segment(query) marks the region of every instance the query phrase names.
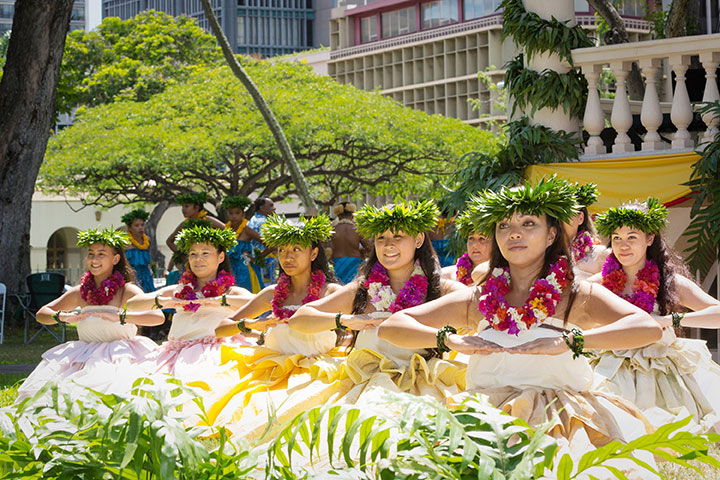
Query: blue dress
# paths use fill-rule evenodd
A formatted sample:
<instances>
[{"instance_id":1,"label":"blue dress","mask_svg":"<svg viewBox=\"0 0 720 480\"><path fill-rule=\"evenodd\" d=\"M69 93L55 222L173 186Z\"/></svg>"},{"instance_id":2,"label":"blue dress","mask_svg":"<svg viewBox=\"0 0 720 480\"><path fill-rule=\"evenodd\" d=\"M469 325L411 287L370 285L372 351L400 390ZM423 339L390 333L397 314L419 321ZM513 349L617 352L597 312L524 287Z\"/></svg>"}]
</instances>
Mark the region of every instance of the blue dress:
<instances>
[{"instance_id":1,"label":"blue dress","mask_svg":"<svg viewBox=\"0 0 720 480\"><path fill-rule=\"evenodd\" d=\"M337 278L343 285L349 283L354 279L358 272L358 269L363 260L361 257L337 257L332 259L334 266L334 271Z\"/></svg>"},{"instance_id":2,"label":"blue dress","mask_svg":"<svg viewBox=\"0 0 720 480\"><path fill-rule=\"evenodd\" d=\"M125 251L129 263L134 270L136 275L136 279L135 283L146 293L151 292L155 290L152 273L149 267L150 263L150 254L148 249L143 250L135 248L132 248Z\"/></svg>"},{"instance_id":3,"label":"blue dress","mask_svg":"<svg viewBox=\"0 0 720 480\"><path fill-rule=\"evenodd\" d=\"M451 266L455 264L455 260L453 255L449 250L449 244L448 240L442 239L444 240L432 240L433 247L437 254L441 267Z\"/></svg>"},{"instance_id":4,"label":"blue dress","mask_svg":"<svg viewBox=\"0 0 720 480\"><path fill-rule=\"evenodd\" d=\"M249 241L238 241L238 244L231 250L228 253L236 285L245 288L253 293L257 293L264 288L261 269L250 261L253 253L253 244ZM246 251L249 255L244 255Z\"/></svg>"}]
</instances>

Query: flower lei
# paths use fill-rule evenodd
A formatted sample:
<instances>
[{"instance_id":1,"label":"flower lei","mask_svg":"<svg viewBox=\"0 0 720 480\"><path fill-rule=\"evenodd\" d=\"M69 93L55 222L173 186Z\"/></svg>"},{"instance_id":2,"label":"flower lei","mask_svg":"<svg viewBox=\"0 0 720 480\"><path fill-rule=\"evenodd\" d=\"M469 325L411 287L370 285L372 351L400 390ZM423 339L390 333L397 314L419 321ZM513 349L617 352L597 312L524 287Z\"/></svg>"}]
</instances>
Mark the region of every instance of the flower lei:
<instances>
[{"instance_id":1,"label":"flower lei","mask_svg":"<svg viewBox=\"0 0 720 480\"><path fill-rule=\"evenodd\" d=\"M290 277L283 272L279 277L274 292L273 298L271 303L273 314L277 319L284 320L292 316L296 311L282 307L289 294ZM320 298L320 293L322 288L326 281L325 274L319 269L312 272L310 284L309 283L306 296L302 301L302 305Z\"/></svg>"},{"instance_id":2,"label":"flower lei","mask_svg":"<svg viewBox=\"0 0 720 480\"><path fill-rule=\"evenodd\" d=\"M387 310L393 313L414 306L421 304L425 299L428 288L428 281L417 259L411 276L397 296L393 291L390 285L390 280L385 267L378 261L373 267L364 285L367 290L372 305L378 311L383 311Z\"/></svg>"},{"instance_id":3,"label":"flower lei","mask_svg":"<svg viewBox=\"0 0 720 480\"><path fill-rule=\"evenodd\" d=\"M530 295L522 307L510 307L504 296L510 291L510 272L508 267L500 268L495 268L482 289L478 309L483 314L495 330L506 331L510 334L517 335L520 331L527 330L554 314L563 292L569 283L567 276L569 268L568 258L562 255L555 263L551 265L549 274L544 278L538 279L530 290Z\"/></svg>"},{"instance_id":4,"label":"flower lei","mask_svg":"<svg viewBox=\"0 0 720 480\"><path fill-rule=\"evenodd\" d=\"M578 233L573 241L571 246L572 250L573 257L575 262L578 262L587 256L593 246L592 237L588 231L583 230Z\"/></svg>"},{"instance_id":5,"label":"flower lei","mask_svg":"<svg viewBox=\"0 0 720 480\"><path fill-rule=\"evenodd\" d=\"M102 281L99 287L96 287L93 275L88 271L81 277L80 290L82 299L87 302L94 305L107 305L112 299L121 287L125 285L125 280L120 272L115 271L110 277Z\"/></svg>"},{"instance_id":6,"label":"flower lei","mask_svg":"<svg viewBox=\"0 0 720 480\"><path fill-rule=\"evenodd\" d=\"M237 229L235 229L236 236L239 237L248 223L248 220L244 218L241 223ZM225 228L229 228L228 229L232 228L232 225L230 221L225 224Z\"/></svg>"},{"instance_id":7,"label":"flower lei","mask_svg":"<svg viewBox=\"0 0 720 480\"><path fill-rule=\"evenodd\" d=\"M602 269L602 285L607 288L620 297L628 301L649 313L653 311L659 287L660 273L657 264L653 261L648 259L642 269L638 271L635 282L632 287L632 295L622 294L625 287L627 279L627 275L615 255L612 252L607 258Z\"/></svg>"},{"instance_id":8,"label":"flower lei","mask_svg":"<svg viewBox=\"0 0 720 480\"><path fill-rule=\"evenodd\" d=\"M457 280L467 286L474 284L471 276L472 268L472 262L468 254L464 253L457 261L456 266L457 270L456 275Z\"/></svg>"},{"instance_id":9,"label":"flower lei","mask_svg":"<svg viewBox=\"0 0 720 480\"><path fill-rule=\"evenodd\" d=\"M216 279L203 286L200 293L203 297L199 297L197 292L195 291L198 285L197 278L191 270L187 268L181 277L179 283L183 287L173 297L186 300L195 300L199 298L211 298L223 295L235 282L235 278L230 274L221 269L218 273ZM184 311L190 311L195 312L199 309L200 304L190 302L183 306Z\"/></svg>"},{"instance_id":10,"label":"flower lei","mask_svg":"<svg viewBox=\"0 0 720 480\"><path fill-rule=\"evenodd\" d=\"M150 244L150 243L149 239L147 235L143 233L143 243L141 244L136 241L132 235L128 235L128 237L133 246L137 249L142 250L147 250Z\"/></svg>"}]
</instances>

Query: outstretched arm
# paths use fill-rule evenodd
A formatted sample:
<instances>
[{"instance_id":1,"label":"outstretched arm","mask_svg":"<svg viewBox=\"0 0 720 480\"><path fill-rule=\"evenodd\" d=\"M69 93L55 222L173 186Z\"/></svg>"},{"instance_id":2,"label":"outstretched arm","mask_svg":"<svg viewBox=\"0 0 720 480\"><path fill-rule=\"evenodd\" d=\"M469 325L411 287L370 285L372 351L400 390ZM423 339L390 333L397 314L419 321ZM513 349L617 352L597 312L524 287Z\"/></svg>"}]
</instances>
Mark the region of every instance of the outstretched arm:
<instances>
[{"instance_id":1,"label":"outstretched arm","mask_svg":"<svg viewBox=\"0 0 720 480\"><path fill-rule=\"evenodd\" d=\"M676 290L680 304L692 311L685 314L681 321L682 326L699 328L716 329L720 329L720 301L719 301L704 291L693 281L681 275L674 276ZM667 315L662 319L662 323L668 326L672 324L672 315Z\"/></svg>"},{"instance_id":2,"label":"outstretched arm","mask_svg":"<svg viewBox=\"0 0 720 480\"><path fill-rule=\"evenodd\" d=\"M351 330L357 330L373 328L383 321L379 318L371 318L367 315L352 315L352 308L353 302L358 286L357 282L352 282L329 295L300 307L289 320L289 328L310 334L333 330L337 327L335 319L338 313L342 314L339 319L340 324Z\"/></svg>"}]
</instances>

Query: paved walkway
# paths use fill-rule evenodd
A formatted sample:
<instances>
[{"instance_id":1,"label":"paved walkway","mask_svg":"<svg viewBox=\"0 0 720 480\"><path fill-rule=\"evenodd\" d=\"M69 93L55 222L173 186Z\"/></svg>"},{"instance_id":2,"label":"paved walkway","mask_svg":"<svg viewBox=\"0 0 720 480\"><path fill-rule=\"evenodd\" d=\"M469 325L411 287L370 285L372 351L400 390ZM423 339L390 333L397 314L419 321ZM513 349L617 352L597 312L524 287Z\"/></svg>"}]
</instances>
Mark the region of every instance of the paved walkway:
<instances>
[{"instance_id":1,"label":"paved walkway","mask_svg":"<svg viewBox=\"0 0 720 480\"><path fill-rule=\"evenodd\" d=\"M33 371L37 364L0 364L0 374L20 374L29 373Z\"/></svg>"}]
</instances>

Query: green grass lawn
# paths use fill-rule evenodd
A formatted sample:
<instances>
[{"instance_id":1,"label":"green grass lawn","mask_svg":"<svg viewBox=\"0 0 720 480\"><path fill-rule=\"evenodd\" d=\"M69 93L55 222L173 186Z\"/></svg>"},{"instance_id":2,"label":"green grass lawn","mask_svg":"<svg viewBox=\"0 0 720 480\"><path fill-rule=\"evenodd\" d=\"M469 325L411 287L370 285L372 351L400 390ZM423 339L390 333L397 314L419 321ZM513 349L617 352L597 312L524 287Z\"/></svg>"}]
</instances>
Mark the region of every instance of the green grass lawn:
<instances>
[{"instance_id":1,"label":"green grass lawn","mask_svg":"<svg viewBox=\"0 0 720 480\"><path fill-rule=\"evenodd\" d=\"M7 364L28 364L40 362L42 353L59 343L48 332L44 331L34 339L32 343L24 345L23 328L7 328L4 333L4 341L0 348L0 365ZM66 331L66 340L77 340L77 332L75 328L68 325ZM34 334L35 330L31 330L30 335ZM55 330L59 332L59 328L55 326Z\"/></svg>"},{"instance_id":2,"label":"green grass lawn","mask_svg":"<svg viewBox=\"0 0 720 480\"><path fill-rule=\"evenodd\" d=\"M17 390L22 381L29 375L25 374L0 374L0 407L11 405L17 396Z\"/></svg>"}]
</instances>

